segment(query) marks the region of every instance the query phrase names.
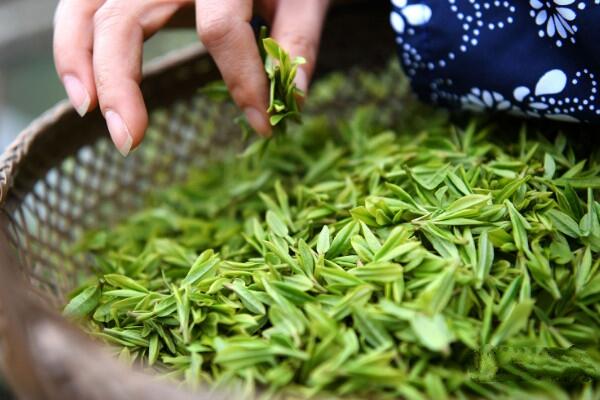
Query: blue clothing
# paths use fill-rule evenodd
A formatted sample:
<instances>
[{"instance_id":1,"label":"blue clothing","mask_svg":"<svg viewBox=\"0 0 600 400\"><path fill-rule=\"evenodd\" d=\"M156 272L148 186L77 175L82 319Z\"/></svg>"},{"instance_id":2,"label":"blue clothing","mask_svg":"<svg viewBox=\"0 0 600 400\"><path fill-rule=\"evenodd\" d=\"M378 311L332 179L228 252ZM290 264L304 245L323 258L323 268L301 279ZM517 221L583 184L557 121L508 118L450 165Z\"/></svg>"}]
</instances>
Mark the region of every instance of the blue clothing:
<instances>
[{"instance_id":1,"label":"blue clothing","mask_svg":"<svg viewBox=\"0 0 600 400\"><path fill-rule=\"evenodd\" d=\"M600 73L600 0L392 0L391 25L395 31L400 59L413 88L421 99L435 104L472 110L494 110L518 115L577 122L600 122L600 97L597 92Z\"/></svg>"}]
</instances>

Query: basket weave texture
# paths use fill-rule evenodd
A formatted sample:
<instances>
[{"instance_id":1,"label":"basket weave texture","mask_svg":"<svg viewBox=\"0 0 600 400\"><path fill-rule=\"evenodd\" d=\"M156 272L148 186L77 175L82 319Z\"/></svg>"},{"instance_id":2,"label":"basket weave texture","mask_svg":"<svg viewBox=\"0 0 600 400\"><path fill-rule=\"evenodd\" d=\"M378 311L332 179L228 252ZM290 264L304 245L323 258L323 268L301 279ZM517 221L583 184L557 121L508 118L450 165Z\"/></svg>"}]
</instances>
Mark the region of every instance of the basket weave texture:
<instances>
[{"instance_id":1,"label":"basket weave texture","mask_svg":"<svg viewBox=\"0 0 600 400\"><path fill-rule=\"evenodd\" d=\"M0 341L0 362L15 391L24 398L153 399L218 398L217 394L190 394L119 364L54 311L65 303L65 296L81 276L90 272L83 256L75 257L68 251L85 230L118 221L141 207L149 191L183 180L189 170L202 166L203 154L223 146L231 146L239 137L239 129L232 121L239 112L230 104L216 104L198 94L197 88L220 77L215 65L200 47L193 47L167 56L146 69L142 89L150 115L150 126L143 144L127 158L122 158L109 141L104 122L97 111L81 119L66 102L61 103L36 120L0 157L0 212L8 240L0 239ZM350 1L331 10L323 37L316 77L334 71L347 71L354 67L383 66L393 53L393 38L387 23L387 2ZM349 89L331 102L330 110L343 109L357 100ZM219 134L207 141L199 133L208 123L219 127Z\"/></svg>"}]
</instances>

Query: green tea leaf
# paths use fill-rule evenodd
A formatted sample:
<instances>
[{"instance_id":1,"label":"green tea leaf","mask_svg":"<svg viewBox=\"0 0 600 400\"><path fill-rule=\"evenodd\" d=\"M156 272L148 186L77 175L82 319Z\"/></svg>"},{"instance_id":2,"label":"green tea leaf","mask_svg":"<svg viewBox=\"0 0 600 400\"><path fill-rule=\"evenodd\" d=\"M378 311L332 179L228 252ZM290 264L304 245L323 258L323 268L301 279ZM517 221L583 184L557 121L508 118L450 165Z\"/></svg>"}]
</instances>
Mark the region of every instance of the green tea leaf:
<instances>
[{"instance_id":1,"label":"green tea leaf","mask_svg":"<svg viewBox=\"0 0 600 400\"><path fill-rule=\"evenodd\" d=\"M381 349L390 347L393 343L392 337L390 335L384 328L380 322L373 318L363 309L354 309L352 313L353 320L358 331L372 347Z\"/></svg>"},{"instance_id":2,"label":"green tea leaf","mask_svg":"<svg viewBox=\"0 0 600 400\"><path fill-rule=\"evenodd\" d=\"M257 314L265 314L266 310L264 306L260 300L249 290L245 286L243 281L237 278L232 284L224 285L228 288L236 293L239 297L246 308L251 312Z\"/></svg>"},{"instance_id":3,"label":"green tea leaf","mask_svg":"<svg viewBox=\"0 0 600 400\"><path fill-rule=\"evenodd\" d=\"M449 168L449 163L444 165L426 166L420 166L410 169L410 172L414 180L425 189L429 190L433 190L439 186L446 178Z\"/></svg>"},{"instance_id":4,"label":"green tea leaf","mask_svg":"<svg viewBox=\"0 0 600 400\"><path fill-rule=\"evenodd\" d=\"M578 259L578 264L576 264L575 287L576 292L580 292L586 284L589 279L592 265L592 257L590 248L587 246Z\"/></svg>"},{"instance_id":5,"label":"green tea leaf","mask_svg":"<svg viewBox=\"0 0 600 400\"><path fill-rule=\"evenodd\" d=\"M188 273L181 283L184 285L192 285L200 281L214 272L214 268L218 265L220 261L218 257L213 250L209 249L200 254L194 262L191 267Z\"/></svg>"},{"instance_id":6,"label":"green tea leaf","mask_svg":"<svg viewBox=\"0 0 600 400\"><path fill-rule=\"evenodd\" d=\"M414 242L405 243L409 237L409 232L403 227L398 227L391 232L387 239L375 254L374 256L374 260L379 261L389 261L412 250L418 246L418 243Z\"/></svg>"},{"instance_id":7,"label":"green tea leaf","mask_svg":"<svg viewBox=\"0 0 600 400\"><path fill-rule=\"evenodd\" d=\"M317 242L317 253L320 254L326 254L330 247L330 236L328 226L324 225L318 237Z\"/></svg>"},{"instance_id":8,"label":"green tea leaf","mask_svg":"<svg viewBox=\"0 0 600 400\"><path fill-rule=\"evenodd\" d=\"M550 154L546 153L544 157L544 178L548 179L552 179L555 173L556 169L556 165L554 159Z\"/></svg>"},{"instance_id":9,"label":"green tea leaf","mask_svg":"<svg viewBox=\"0 0 600 400\"><path fill-rule=\"evenodd\" d=\"M138 292L146 293L149 290L141 284L130 278L126 276L117 274L108 274L103 276L103 279L109 284L113 286L125 289L129 289Z\"/></svg>"},{"instance_id":10,"label":"green tea leaf","mask_svg":"<svg viewBox=\"0 0 600 400\"><path fill-rule=\"evenodd\" d=\"M93 285L83 290L69 301L69 302L65 307L63 311L64 315L73 318L81 318L91 314L99 304L101 293L100 285Z\"/></svg>"},{"instance_id":11,"label":"green tea leaf","mask_svg":"<svg viewBox=\"0 0 600 400\"><path fill-rule=\"evenodd\" d=\"M356 234L358 230L359 226L355 221L351 221L344 226L335 236L326 254L327 258L332 258L338 256L345 250L351 246L350 241L352 236Z\"/></svg>"},{"instance_id":12,"label":"green tea leaf","mask_svg":"<svg viewBox=\"0 0 600 400\"><path fill-rule=\"evenodd\" d=\"M526 326L528 319L533 307L533 301L526 301L515 304L507 318L503 320L495 331L490 340L490 346L495 347L515 334Z\"/></svg>"},{"instance_id":13,"label":"green tea leaf","mask_svg":"<svg viewBox=\"0 0 600 400\"><path fill-rule=\"evenodd\" d=\"M442 315L438 314L431 316L419 313L416 313L410 321L412 329L422 345L431 350L436 352L449 353L449 346L453 341L454 339L446 324L445 320Z\"/></svg>"},{"instance_id":14,"label":"green tea leaf","mask_svg":"<svg viewBox=\"0 0 600 400\"><path fill-rule=\"evenodd\" d=\"M266 221L269 227L274 234L280 237L286 237L289 232L287 227L283 221L273 211L269 210L266 214Z\"/></svg>"},{"instance_id":15,"label":"green tea leaf","mask_svg":"<svg viewBox=\"0 0 600 400\"><path fill-rule=\"evenodd\" d=\"M351 269L349 272L358 278L366 282L377 282L382 283L391 282L395 282L403 278L403 268L398 264L382 261L376 261L371 263Z\"/></svg>"},{"instance_id":16,"label":"green tea leaf","mask_svg":"<svg viewBox=\"0 0 600 400\"><path fill-rule=\"evenodd\" d=\"M569 216L560 211L555 209L550 209L547 213L554 226L562 233L570 237L575 238L579 237L581 234L578 223Z\"/></svg>"},{"instance_id":17,"label":"green tea leaf","mask_svg":"<svg viewBox=\"0 0 600 400\"><path fill-rule=\"evenodd\" d=\"M431 281L419 295L416 302L430 315L434 315L439 313L446 307L452 296L455 280L454 276L456 271L456 267L447 267L438 277Z\"/></svg>"},{"instance_id":18,"label":"green tea leaf","mask_svg":"<svg viewBox=\"0 0 600 400\"><path fill-rule=\"evenodd\" d=\"M492 244L488 238L488 232L484 230L479 236L477 252L477 257L476 274L478 282L476 287L480 288L487 277L491 269L492 264L494 259L494 249Z\"/></svg>"},{"instance_id":19,"label":"green tea leaf","mask_svg":"<svg viewBox=\"0 0 600 400\"><path fill-rule=\"evenodd\" d=\"M512 226L512 232L515 244L518 250L525 251L529 249L529 246L527 233L527 229L531 229L531 226L527 220L516 210L514 206L510 201L506 200L505 203L509 213Z\"/></svg>"}]
</instances>

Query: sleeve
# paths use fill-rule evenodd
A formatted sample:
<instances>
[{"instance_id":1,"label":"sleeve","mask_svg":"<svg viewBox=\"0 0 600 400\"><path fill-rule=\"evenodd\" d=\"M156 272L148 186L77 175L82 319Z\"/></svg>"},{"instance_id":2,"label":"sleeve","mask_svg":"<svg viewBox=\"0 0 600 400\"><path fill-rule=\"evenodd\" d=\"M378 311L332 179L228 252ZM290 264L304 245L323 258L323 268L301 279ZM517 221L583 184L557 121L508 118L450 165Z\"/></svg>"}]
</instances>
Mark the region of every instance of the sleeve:
<instances>
[{"instance_id":1,"label":"sleeve","mask_svg":"<svg viewBox=\"0 0 600 400\"><path fill-rule=\"evenodd\" d=\"M443 0L392 0L391 25L395 32L399 58L415 92L424 101L447 107L478 111L502 112L525 117L542 118L574 122L600 122L600 104L597 97L598 80L595 71L600 74L600 30L595 27L600 17L600 1L592 0Z\"/></svg>"}]
</instances>

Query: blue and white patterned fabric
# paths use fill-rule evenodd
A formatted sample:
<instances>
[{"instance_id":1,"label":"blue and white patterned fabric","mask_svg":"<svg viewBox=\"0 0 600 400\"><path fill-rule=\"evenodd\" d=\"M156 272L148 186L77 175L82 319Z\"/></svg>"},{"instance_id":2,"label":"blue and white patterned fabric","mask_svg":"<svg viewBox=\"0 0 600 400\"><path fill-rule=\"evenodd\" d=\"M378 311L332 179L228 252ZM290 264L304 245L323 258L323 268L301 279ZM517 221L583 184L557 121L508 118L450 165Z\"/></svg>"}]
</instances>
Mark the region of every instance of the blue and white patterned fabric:
<instances>
[{"instance_id":1,"label":"blue and white patterned fabric","mask_svg":"<svg viewBox=\"0 0 600 400\"><path fill-rule=\"evenodd\" d=\"M600 98L598 91L600 72L600 0L392 0L393 9L390 20L395 33L401 62L418 96L426 101L441 105L479 111L483 110L502 111L517 115L576 122L600 122Z\"/></svg>"}]
</instances>

